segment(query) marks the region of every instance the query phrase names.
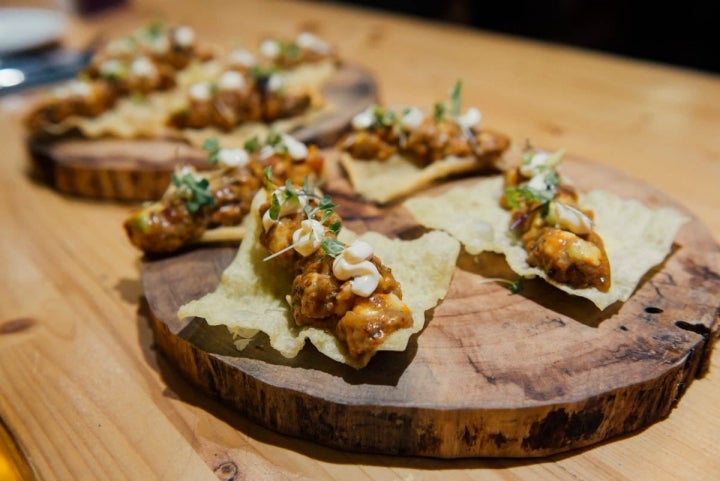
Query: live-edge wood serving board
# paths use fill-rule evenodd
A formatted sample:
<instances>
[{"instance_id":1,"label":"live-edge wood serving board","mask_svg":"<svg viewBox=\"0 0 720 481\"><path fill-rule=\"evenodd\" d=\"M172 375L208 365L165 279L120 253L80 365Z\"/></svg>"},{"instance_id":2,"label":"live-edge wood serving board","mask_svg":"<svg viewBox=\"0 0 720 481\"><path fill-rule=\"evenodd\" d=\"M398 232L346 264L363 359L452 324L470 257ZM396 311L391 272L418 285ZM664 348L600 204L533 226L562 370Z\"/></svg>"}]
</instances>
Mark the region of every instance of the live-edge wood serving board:
<instances>
[{"instance_id":1,"label":"live-edge wood serving board","mask_svg":"<svg viewBox=\"0 0 720 481\"><path fill-rule=\"evenodd\" d=\"M348 451L440 457L538 457L589 446L645 427L668 416L692 381L705 373L717 333L720 302L720 248L696 217L681 228L672 252L664 263L649 271L630 300L600 311L589 302L566 295L540 281L527 281L519 295L485 279L492 277L514 278L500 255L460 256L447 297L427 317L426 328L413 338L405 353L379 353L365 369L357 370L328 360L308 345L296 359L286 359L274 352L264 336L258 336L245 351L237 351L224 327L210 327L200 318L179 321L175 314L179 305L214 289L237 249L230 247L202 248L173 257L145 262L142 275L156 341L171 363L207 394L224 400L252 420L275 431ZM415 236L422 230L402 207L380 208L359 200L342 180L328 184L347 226L359 231L370 229L401 237ZM564 161L565 170L581 189L604 188L653 206L683 207L644 183L602 166L578 160ZM467 178L449 184L474 182Z\"/></svg>"},{"instance_id":2,"label":"live-edge wood serving board","mask_svg":"<svg viewBox=\"0 0 720 481\"><path fill-rule=\"evenodd\" d=\"M170 175L179 163L189 164L201 169L208 169L207 152L180 140L166 139L119 139L109 138L89 139L69 137L54 139L28 139L27 145L39 176L61 193L94 199L125 201L145 201L159 199L170 184ZM335 71L321 89L324 98L329 107L328 112L317 117L309 124L293 130L292 135L303 142L326 146L333 144L348 127L353 116L378 100L378 86L371 72L356 65L344 64Z\"/></svg>"}]
</instances>

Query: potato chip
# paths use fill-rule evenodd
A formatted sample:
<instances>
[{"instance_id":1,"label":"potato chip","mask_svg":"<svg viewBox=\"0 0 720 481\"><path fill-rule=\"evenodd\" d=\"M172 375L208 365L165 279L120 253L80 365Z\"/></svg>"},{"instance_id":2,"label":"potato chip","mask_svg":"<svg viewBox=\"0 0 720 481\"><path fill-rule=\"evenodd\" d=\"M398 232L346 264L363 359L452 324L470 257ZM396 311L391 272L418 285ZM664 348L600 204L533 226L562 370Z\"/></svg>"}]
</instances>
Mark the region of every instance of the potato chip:
<instances>
[{"instance_id":1,"label":"potato chip","mask_svg":"<svg viewBox=\"0 0 720 481\"><path fill-rule=\"evenodd\" d=\"M346 171L355 190L368 199L384 204L416 191L430 184L434 181L456 174L472 171L478 169L478 161L472 157L449 157L443 160L435 162L425 167L419 165L404 156L395 154L385 160L358 160L345 153L341 155L340 162Z\"/></svg>"},{"instance_id":2,"label":"potato chip","mask_svg":"<svg viewBox=\"0 0 720 481\"><path fill-rule=\"evenodd\" d=\"M596 190L580 197L580 205L584 208L593 210L595 214L595 229L602 239L610 262L612 282L610 290L605 293L593 288L575 289L551 280L542 270L528 265L526 261L527 254L520 242L509 229L510 213L498 204L504 181L501 177L491 177L469 187L458 187L436 197L419 197L407 200L404 204L418 222L427 227L445 231L460 241L468 253L473 254L488 251L504 254L510 267L521 276L530 278L538 276L567 293L589 299L601 310L618 301L624 302L631 296L645 273L664 259L670 251L677 231L689 219L672 208L651 209L636 201L623 199L608 191Z\"/></svg>"},{"instance_id":3,"label":"potato chip","mask_svg":"<svg viewBox=\"0 0 720 481\"><path fill-rule=\"evenodd\" d=\"M330 332L315 327L295 325L286 297L290 292L292 277L286 270L278 269L273 262L264 262L267 252L257 240L260 226L258 215L250 215L245 222L246 240L241 244L237 256L224 272L218 287L214 292L182 306L178 312L179 318L194 316L203 318L211 325L225 325L236 338L236 346L241 350L247 343L247 339L262 331L268 335L272 347L286 357L295 357L308 339L320 352L333 359L360 369L368 362L369 358L358 360L349 356L346 347ZM447 293L459 250L459 242L443 232L433 232L413 241L391 240L375 233L368 233L360 237L372 245L378 257L391 268L403 291L403 300L413 312L413 324L411 328L396 331L388 337L378 350L401 351L405 349L411 335L421 330L425 321L425 311L433 307ZM260 193L255 199L252 212L257 212L259 205L265 202L265 193ZM355 236L343 230L341 238L346 243Z\"/></svg>"}]
</instances>

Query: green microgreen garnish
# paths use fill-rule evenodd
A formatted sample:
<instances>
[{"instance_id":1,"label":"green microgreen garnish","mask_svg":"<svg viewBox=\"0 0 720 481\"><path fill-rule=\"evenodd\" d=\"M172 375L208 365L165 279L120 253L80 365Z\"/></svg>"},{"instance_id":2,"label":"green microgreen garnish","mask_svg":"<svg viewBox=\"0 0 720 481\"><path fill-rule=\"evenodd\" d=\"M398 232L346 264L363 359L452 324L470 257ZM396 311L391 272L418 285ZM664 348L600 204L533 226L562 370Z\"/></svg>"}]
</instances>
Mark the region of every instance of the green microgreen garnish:
<instances>
[{"instance_id":1,"label":"green microgreen garnish","mask_svg":"<svg viewBox=\"0 0 720 481\"><path fill-rule=\"evenodd\" d=\"M451 90L450 93L450 115L454 117L458 117L461 113L462 101L461 92L462 94L462 81L458 80Z\"/></svg>"},{"instance_id":2,"label":"green microgreen garnish","mask_svg":"<svg viewBox=\"0 0 720 481\"><path fill-rule=\"evenodd\" d=\"M505 197L511 209L516 210L522 209L524 205L533 202L546 203L552 200L555 196L555 192L552 190L539 190L526 186L522 186L511 188L505 190Z\"/></svg>"},{"instance_id":3,"label":"green microgreen garnish","mask_svg":"<svg viewBox=\"0 0 720 481\"><path fill-rule=\"evenodd\" d=\"M278 72L282 70L279 66L276 66L254 66L250 68L249 75L252 81L257 81L261 79L266 79Z\"/></svg>"},{"instance_id":4,"label":"green microgreen garnish","mask_svg":"<svg viewBox=\"0 0 720 481\"><path fill-rule=\"evenodd\" d=\"M270 147L276 148L284 146L284 143L281 134L273 130L268 133L267 139L266 137L265 145L272 146Z\"/></svg>"},{"instance_id":5,"label":"green microgreen garnish","mask_svg":"<svg viewBox=\"0 0 720 481\"><path fill-rule=\"evenodd\" d=\"M160 37L164 33L165 27L164 23L161 21L157 21L148 26L143 33L150 39L156 39Z\"/></svg>"},{"instance_id":6,"label":"green microgreen garnish","mask_svg":"<svg viewBox=\"0 0 720 481\"><path fill-rule=\"evenodd\" d=\"M345 246L342 242L333 237L325 237L322 242L321 247L325 253L331 257L335 258L344 250Z\"/></svg>"},{"instance_id":7,"label":"green microgreen garnish","mask_svg":"<svg viewBox=\"0 0 720 481\"><path fill-rule=\"evenodd\" d=\"M179 196L184 199L188 212L195 213L205 206L214 207L215 200L209 189L209 181L205 178L198 178L190 173L185 173L182 177L178 177L174 172L172 175L172 183L178 190Z\"/></svg>"},{"instance_id":8,"label":"green microgreen garnish","mask_svg":"<svg viewBox=\"0 0 720 481\"><path fill-rule=\"evenodd\" d=\"M332 223L328 226L328 231L336 235L339 233L342 224L341 221L337 221Z\"/></svg>"},{"instance_id":9,"label":"green microgreen garnish","mask_svg":"<svg viewBox=\"0 0 720 481\"><path fill-rule=\"evenodd\" d=\"M440 102L438 102L434 104L434 110L433 115L436 122L440 122L445 116L446 107L444 103Z\"/></svg>"},{"instance_id":10,"label":"green microgreen garnish","mask_svg":"<svg viewBox=\"0 0 720 481\"><path fill-rule=\"evenodd\" d=\"M299 59L300 55L300 47L296 43L292 42L284 41L280 41L279 43L282 55L291 60L295 60Z\"/></svg>"},{"instance_id":11,"label":"green microgreen garnish","mask_svg":"<svg viewBox=\"0 0 720 481\"><path fill-rule=\"evenodd\" d=\"M217 164L219 159L220 144L217 138L206 138L203 143L202 148L204 151L208 152L208 162L211 164Z\"/></svg>"},{"instance_id":12,"label":"green microgreen garnish","mask_svg":"<svg viewBox=\"0 0 720 481\"><path fill-rule=\"evenodd\" d=\"M248 140L243 144L243 148L248 152L250 153L254 153L258 151L260 149L261 145L258 137L254 136Z\"/></svg>"},{"instance_id":13,"label":"green microgreen garnish","mask_svg":"<svg viewBox=\"0 0 720 481\"><path fill-rule=\"evenodd\" d=\"M433 115L436 122L439 122L447 116L455 118L459 117L461 115L462 101L462 81L458 80L451 89L449 95L449 103L441 102L436 102L434 105Z\"/></svg>"},{"instance_id":14,"label":"green microgreen garnish","mask_svg":"<svg viewBox=\"0 0 720 481\"><path fill-rule=\"evenodd\" d=\"M514 281L508 279L502 278L489 278L481 280L480 283L484 283L495 282L503 284L508 287L507 288L512 294L516 294L520 292L524 285L524 278L520 277Z\"/></svg>"},{"instance_id":15,"label":"green microgreen garnish","mask_svg":"<svg viewBox=\"0 0 720 481\"><path fill-rule=\"evenodd\" d=\"M397 121L397 115L392 110L386 109L380 106L376 106L374 110L373 109L374 124L381 127L388 127L394 125Z\"/></svg>"}]
</instances>

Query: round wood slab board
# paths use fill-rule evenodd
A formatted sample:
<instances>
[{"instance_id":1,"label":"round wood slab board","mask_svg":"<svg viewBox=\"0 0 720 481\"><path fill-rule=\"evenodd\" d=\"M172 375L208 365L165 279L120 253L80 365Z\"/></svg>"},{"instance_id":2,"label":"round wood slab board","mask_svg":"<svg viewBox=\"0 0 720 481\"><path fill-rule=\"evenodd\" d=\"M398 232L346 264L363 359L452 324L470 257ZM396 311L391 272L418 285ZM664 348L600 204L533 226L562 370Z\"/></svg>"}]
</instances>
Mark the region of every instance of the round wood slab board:
<instances>
[{"instance_id":1,"label":"round wood slab board","mask_svg":"<svg viewBox=\"0 0 720 481\"><path fill-rule=\"evenodd\" d=\"M428 317L425 329L413 338L406 353L379 353L360 371L324 358L309 344L296 359L286 359L272 350L264 336L258 336L245 351L237 351L224 327L209 327L203 319L176 320L178 306L215 289L223 270L236 254L233 248L204 248L173 257L144 263L142 275L157 344L176 367L201 388L235 406L243 415L272 430L350 451L441 457L537 457L588 446L647 426L667 416L693 380L705 372L717 333L720 304L720 249L708 231L695 217L679 231L673 251L664 263L648 273L629 302L600 311L589 302L562 293L539 280L528 281L519 295L483 278L494 277L514 278L500 255L461 256L446 298ZM382 209L358 201L341 180L329 183L346 225L355 230L372 229L394 236L411 237L421 230L400 206ZM581 189L604 188L652 206L668 205L684 210L665 195L614 170L582 161L566 160L563 168ZM468 178L451 184L474 182Z\"/></svg>"},{"instance_id":2,"label":"round wood slab board","mask_svg":"<svg viewBox=\"0 0 720 481\"><path fill-rule=\"evenodd\" d=\"M64 193L97 199L132 201L154 200L160 198L170 184L170 175L178 163L190 164L202 168L207 168L207 153L182 141L159 139L146 140L96 139L92 140L72 138L48 142L28 140L28 148L41 176L57 190ZM322 92L332 111L316 119L309 125L294 130L292 134L301 141L326 146L335 142L348 126L353 116L378 100L378 87L370 71L351 65L345 65L338 69L323 87Z\"/></svg>"}]
</instances>

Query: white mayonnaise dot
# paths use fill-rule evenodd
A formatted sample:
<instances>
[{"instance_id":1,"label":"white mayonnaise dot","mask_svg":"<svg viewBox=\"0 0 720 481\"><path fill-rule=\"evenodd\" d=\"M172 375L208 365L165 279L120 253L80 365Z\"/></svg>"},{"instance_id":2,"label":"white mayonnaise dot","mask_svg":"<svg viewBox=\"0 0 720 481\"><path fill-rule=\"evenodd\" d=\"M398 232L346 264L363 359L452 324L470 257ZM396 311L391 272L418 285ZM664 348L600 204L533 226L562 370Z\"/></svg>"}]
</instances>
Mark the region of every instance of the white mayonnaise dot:
<instances>
[{"instance_id":1,"label":"white mayonnaise dot","mask_svg":"<svg viewBox=\"0 0 720 481\"><path fill-rule=\"evenodd\" d=\"M294 249L304 257L306 257L310 255L320 248L325 234L325 228L321 222L313 219L308 219L301 222L301 227L293 233L293 241Z\"/></svg>"},{"instance_id":2,"label":"white mayonnaise dot","mask_svg":"<svg viewBox=\"0 0 720 481\"><path fill-rule=\"evenodd\" d=\"M549 159L549 154L544 151L539 151L533 154L529 162L523 164L520 168L520 172L523 176L527 177L531 177L546 169L549 165L548 161Z\"/></svg>"},{"instance_id":3,"label":"white mayonnaise dot","mask_svg":"<svg viewBox=\"0 0 720 481\"><path fill-rule=\"evenodd\" d=\"M218 80L218 88L221 90L245 90L246 86L246 82L244 76L240 73L236 71L227 71L222 74Z\"/></svg>"},{"instance_id":4,"label":"white mayonnaise dot","mask_svg":"<svg viewBox=\"0 0 720 481\"><path fill-rule=\"evenodd\" d=\"M158 54L164 54L169 51L171 46L169 38L163 35L155 38L150 42L150 48L153 53Z\"/></svg>"},{"instance_id":5,"label":"white mayonnaise dot","mask_svg":"<svg viewBox=\"0 0 720 481\"><path fill-rule=\"evenodd\" d=\"M351 245L344 249L340 255L336 257L333 263L333 274L340 280L346 280L351 279L351 291L358 296L367 297L371 295L377 287L380 280L380 275L375 265L369 260L373 253L372 247L364 241L356 240Z\"/></svg>"},{"instance_id":6,"label":"white mayonnaise dot","mask_svg":"<svg viewBox=\"0 0 720 481\"><path fill-rule=\"evenodd\" d=\"M478 108L472 107L467 110L465 114L461 115L457 120L458 124L462 128L467 130L479 124L482 119L482 114Z\"/></svg>"},{"instance_id":7,"label":"white mayonnaise dot","mask_svg":"<svg viewBox=\"0 0 720 481\"><path fill-rule=\"evenodd\" d=\"M287 134L282 134L281 137L290 157L296 160L300 160L306 158L308 154L308 149L305 144L299 141L293 137Z\"/></svg>"},{"instance_id":8,"label":"white mayonnaise dot","mask_svg":"<svg viewBox=\"0 0 720 481\"><path fill-rule=\"evenodd\" d=\"M260 51L263 56L273 59L280 55L280 44L275 40L269 39L262 42L260 46Z\"/></svg>"},{"instance_id":9,"label":"white mayonnaise dot","mask_svg":"<svg viewBox=\"0 0 720 481\"><path fill-rule=\"evenodd\" d=\"M586 214L575 208L559 202L554 202L553 205L555 217L555 223L560 227L576 234L582 235L590 233L592 229L592 221Z\"/></svg>"},{"instance_id":10,"label":"white mayonnaise dot","mask_svg":"<svg viewBox=\"0 0 720 481\"><path fill-rule=\"evenodd\" d=\"M205 82L198 82L191 85L188 91L188 94L191 99L198 101L206 101L210 100L212 96L211 87L209 82L203 81Z\"/></svg>"},{"instance_id":11,"label":"white mayonnaise dot","mask_svg":"<svg viewBox=\"0 0 720 481\"><path fill-rule=\"evenodd\" d=\"M278 91L282 89L284 85L284 82L281 76L276 74L273 74L268 78L267 87L269 91Z\"/></svg>"},{"instance_id":12,"label":"white mayonnaise dot","mask_svg":"<svg viewBox=\"0 0 720 481\"><path fill-rule=\"evenodd\" d=\"M302 212L307 203L307 198L305 194L300 191L297 196L286 198L284 194L286 187L281 187L272 192L272 196L276 198L281 206L278 215L278 219L285 216ZM270 209L268 209L263 216L262 220L264 229L266 231L278 220L270 218Z\"/></svg>"},{"instance_id":13,"label":"white mayonnaise dot","mask_svg":"<svg viewBox=\"0 0 720 481\"><path fill-rule=\"evenodd\" d=\"M527 184L529 188L539 191L548 190L548 185L545 179L545 174L540 173L535 175L531 179Z\"/></svg>"},{"instance_id":14,"label":"white mayonnaise dot","mask_svg":"<svg viewBox=\"0 0 720 481\"><path fill-rule=\"evenodd\" d=\"M368 128L372 126L374 121L374 111L376 107L375 105L371 105L363 111L355 115L352 120L352 125L354 129L359 130L363 130Z\"/></svg>"},{"instance_id":15,"label":"white mayonnaise dot","mask_svg":"<svg viewBox=\"0 0 720 481\"><path fill-rule=\"evenodd\" d=\"M412 107L405 111L400 120L401 126L410 130L416 129L420 126L424 119L424 115L420 109L416 107Z\"/></svg>"},{"instance_id":16,"label":"white mayonnaise dot","mask_svg":"<svg viewBox=\"0 0 720 481\"><path fill-rule=\"evenodd\" d=\"M157 76L158 72L156 67L149 58L142 56L133 60L130 67L130 71L132 75L139 77L152 77Z\"/></svg>"},{"instance_id":17,"label":"white mayonnaise dot","mask_svg":"<svg viewBox=\"0 0 720 481\"><path fill-rule=\"evenodd\" d=\"M105 51L111 56L120 56L126 54L132 53L135 48L135 42L129 37L119 39L110 41L107 45Z\"/></svg>"},{"instance_id":18,"label":"white mayonnaise dot","mask_svg":"<svg viewBox=\"0 0 720 481\"><path fill-rule=\"evenodd\" d=\"M240 167L244 166L248 163L249 159L248 153L242 148L222 148L218 153L218 159L219 163L229 167Z\"/></svg>"},{"instance_id":19,"label":"white mayonnaise dot","mask_svg":"<svg viewBox=\"0 0 720 481\"><path fill-rule=\"evenodd\" d=\"M181 47L185 48L189 47L193 45L195 41L195 32L191 27L187 26L182 26L173 31L173 39L175 44Z\"/></svg>"},{"instance_id":20,"label":"white mayonnaise dot","mask_svg":"<svg viewBox=\"0 0 720 481\"><path fill-rule=\"evenodd\" d=\"M240 48L236 48L230 52L229 57L229 61L231 65L237 65L243 67L249 68L256 65L256 61L255 57L252 53L245 49Z\"/></svg>"},{"instance_id":21,"label":"white mayonnaise dot","mask_svg":"<svg viewBox=\"0 0 720 481\"><path fill-rule=\"evenodd\" d=\"M112 76L117 76L121 75L125 68L122 62L118 59L108 59L101 63L99 70L100 74L105 77Z\"/></svg>"},{"instance_id":22,"label":"white mayonnaise dot","mask_svg":"<svg viewBox=\"0 0 720 481\"><path fill-rule=\"evenodd\" d=\"M88 82L80 80L73 80L51 90L52 96L59 99L63 99L74 96L86 98L91 96L92 92L92 87Z\"/></svg>"},{"instance_id":23,"label":"white mayonnaise dot","mask_svg":"<svg viewBox=\"0 0 720 481\"><path fill-rule=\"evenodd\" d=\"M371 257L373 253L373 249L370 244L361 240L356 240L349 246L343 251L343 257L349 262L356 263L367 259Z\"/></svg>"},{"instance_id":24,"label":"white mayonnaise dot","mask_svg":"<svg viewBox=\"0 0 720 481\"><path fill-rule=\"evenodd\" d=\"M321 54L327 54L330 50L330 45L315 35L309 32L303 32L298 35L296 39L296 43L299 47L307 50L311 50Z\"/></svg>"}]
</instances>

